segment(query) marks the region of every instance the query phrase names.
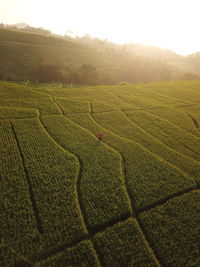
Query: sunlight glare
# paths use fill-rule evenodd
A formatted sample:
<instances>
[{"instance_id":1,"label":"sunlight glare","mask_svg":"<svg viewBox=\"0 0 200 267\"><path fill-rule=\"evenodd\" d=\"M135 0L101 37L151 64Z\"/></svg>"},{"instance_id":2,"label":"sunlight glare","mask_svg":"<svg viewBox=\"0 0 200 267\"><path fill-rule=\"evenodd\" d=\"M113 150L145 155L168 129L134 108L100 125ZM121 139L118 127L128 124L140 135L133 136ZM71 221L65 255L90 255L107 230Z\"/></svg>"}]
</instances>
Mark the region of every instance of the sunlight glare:
<instances>
[{"instance_id":1,"label":"sunlight glare","mask_svg":"<svg viewBox=\"0 0 200 267\"><path fill-rule=\"evenodd\" d=\"M197 30L200 23L200 15L199 17L200 4L198 0L150 0L121 0L103 0L99 1L91 0L72 0L74 1L65 0L49 1L45 0L41 1L37 0L19 0L17 4L15 0L6 0L0 13L2 19L4 15L9 10L12 17L12 23L21 22L23 21L31 25L38 27L43 27L51 30L55 33L64 35L69 30L73 32L75 36L80 36L89 33L92 37L96 37L119 43L139 43L149 45L153 45L174 50L174 51L184 54L200 50L200 38L198 38ZM7 15L5 20L9 21L9 15Z\"/></svg>"}]
</instances>

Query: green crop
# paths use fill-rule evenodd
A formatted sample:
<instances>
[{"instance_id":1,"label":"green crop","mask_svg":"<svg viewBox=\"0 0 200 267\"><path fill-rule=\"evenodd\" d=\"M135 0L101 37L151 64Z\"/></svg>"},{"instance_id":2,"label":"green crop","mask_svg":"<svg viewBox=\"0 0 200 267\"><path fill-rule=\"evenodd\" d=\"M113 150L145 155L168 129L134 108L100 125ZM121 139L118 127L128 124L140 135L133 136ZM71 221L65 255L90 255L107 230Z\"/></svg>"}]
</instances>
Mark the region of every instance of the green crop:
<instances>
[{"instance_id":1,"label":"green crop","mask_svg":"<svg viewBox=\"0 0 200 267\"><path fill-rule=\"evenodd\" d=\"M101 266L99 262L98 258L91 242L92 241L83 241L78 244L78 245L67 248L63 251L58 253L54 256L49 257L47 260L45 260L38 262L38 266L54 266L56 267L61 266L59 267L66 266L98 266L96 267Z\"/></svg>"},{"instance_id":2,"label":"green crop","mask_svg":"<svg viewBox=\"0 0 200 267\"><path fill-rule=\"evenodd\" d=\"M4 107L0 106L0 119L12 119L31 118L37 118L39 116L39 112L35 109L26 109L22 108L8 107Z\"/></svg>"},{"instance_id":3,"label":"green crop","mask_svg":"<svg viewBox=\"0 0 200 267\"><path fill-rule=\"evenodd\" d=\"M14 84L6 82L1 82L0 80L0 106L30 109L37 109L40 114L40 115L55 114L60 114L60 110L59 109L53 102L51 97L47 95L43 94L39 94L34 91L28 87L20 84Z\"/></svg>"},{"instance_id":4,"label":"green crop","mask_svg":"<svg viewBox=\"0 0 200 267\"><path fill-rule=\"evenodd\" d=\"M101 116L101 122L98 118L97 123L89 114L71 115L69 116L74 121L80 124L94 133L97 132L105 132L105 137L103 141L120 153L122 157L126 179L127 187L130 193L131 198L136 210L137 211L144 208L147 206L164 198L168 195L173 194L178 191L195 186L194 180L182 171L172 166L165 161L150 152L141 145L135 142L119 136L104 128L99 125L99 122L103 124L106 120L106 114L103 116L95 113L92 117L96 118ZM115 126L116 124L120 130L121 125L115 121Z\"/></svg>"},{"instance_id":5,"label":"green crop","mask_svg":"<svg viewBox=\"0 0 200 267\"><path fill-rule=\"evenodd\" d=\"M143 235L137 222L135 219L129 219L125 221L120 223L119 223L112 227L108 227L105 231L100 232L94 236L94 243L100 253L102 259L105 266L160 266L156 259ZM134 256L137 255L137 257Z\"/></svg>"},{"instance_id":6,"label":"green crop","mask_svg":"<svg viewBox=\"0 0 200 267\"><path fill-rule=\"evenodd\" d=\"M79 169L79 164L77 160L73 155L66 151L63 151L51 138L44 129L39 121L35 119L30 120L12 121L14 131L18 139L19 146L23 154L25 167L31 190L34 197L32 200L35 204L35 212L40 220L38 223L38 231L51 233L52 238L61 238L64 232L70 240L79 234L84 231L83 223L80 214L80 210L77 199L77 193L75 189L78 177ZM52 203L51 207L48 203ZM74 224L74 228L70 226Z\"/></svg>"},{"instance_id":7,"label":"green crop","mask_svg":"<svg viewBox=\"0 0 200 267\"><path fill-rule=\"evenodd\" d=\"M187 109L185 108L178 109L172 108L162 108L164 109L160 109L159 112L156 109L148 110L148 113L150 113L154 115L165 119L191 134L197 137L200 137L200 136L194 123L191 117L190 116L190 112L187 113ZM196 107L193 107L194 111L197 111L198 106L194 106Z\"/></svg>"},{"instance_id":8,"label":"green crop","mask_svg":"<svg viewBox=\"0 0 200 267\"><path fill-rule=\"evenodd\" d=\"M130 207L127 195L125 190L124 183L122 176L121 163L119 153L118 153L101 142L90 133L63 117L45 117L42 121L45 127L54 140L65 149L68 150L76 156L79 161L81 170L78 187L79 187L80 196L85 217L89 228L93 229L99 225L107 223L115 218L119 218L123 215L130 212Z\"/></svg>"},{"instance_id":9,"label":"green crop","mask_svg":"<svg viewBox=\"0 0 200 267\"><path fill-rule=\"evenodd\" d=\"M196 204L200 202L200 194L199 190L184 195L176 198L169 201L165 204L157 207L141 214L140 217L148 234L152 239L155 249L160 259L161 257L166 266L199 266L200 264L199 250L200 250L199 236L200 230L200 208L198 204Z\"/></svg>"},{"instance_id":10,"label":"green crop","mask_svg":"<svg viewBox=\"0 0 200 267\"><path fill-rule=\"evenodd\" d=\"M139 127L141 125L141 121L139 116L137 116L138 112L132 111L134 112L129 112L123 113L119 112L115 112L103 114L94 114L93 116L96 120L98 122L104 127L108 129L114 133L119 135L123 137L138 143L159 157L167 161L176 168L177 167L188 173L192 177L200 178L200 164L196 161L188 157L169 147L168 143L165 143L149 134L151 129L155 129L155 125L148 123L148 129ZM159 133L154 130L158 136ZM198 150L198 146L194 148ZM198 144L198 139L195 143Z\"/></svg>"},{"instance_id":11,"label":"green crop","mask_svg":"<svg viewBox=\"0 0 200 267\"><path fill-rule=\"evenodd\" d=\"M127 113L129 117L130 118L136 123L156 138L161 141L166 145L179 152L195 160L200 160L200 155L199 138L194 136L192 136L183 130L169 122L156 116L149 114L145 111L138 111L136 112L131 112Z\"/></svg>"},{"instance_id":12,"label":"green crop","mask_svg":"<svg viewBox=\"0 0 200 267\"><path fill-rule=\"evenodd\" d=\"M85 101L81 101L72 100L68 100L61 98L53 98L53 101L59 106L61 110L64 115L66 114L75 113L85 113L90 112L90 107L89 102Z\"/></svg>"},{"instance_id":13,"label":"green crop","mask_svg":"<svg viewBox=\"0 0 200 267\"><path fill-rule=\"evenodd\" d=\"M200 81L184 82L164 82L132 85L80 87L69 87L58 84L31 84L4 82L0 81L0 175L1 180L0 227L1 247L0 266L155 266L199 266L200 198L200 141L199 131L200 119L199 114Z\"/></svg>"},{"instance_id":14,"label":"green crop","mask_svg":"<svg viewBox=\"0 0 200 267\"><path fill-rule=\"evenodd\" d=\"M193 123L193 127L198 131L198 135L199 137L200 125L200 105L197 105L193 106L185 107L182 109L185 114L186 115L187 115L192 122Z\"/></svg>"}]
</instances>

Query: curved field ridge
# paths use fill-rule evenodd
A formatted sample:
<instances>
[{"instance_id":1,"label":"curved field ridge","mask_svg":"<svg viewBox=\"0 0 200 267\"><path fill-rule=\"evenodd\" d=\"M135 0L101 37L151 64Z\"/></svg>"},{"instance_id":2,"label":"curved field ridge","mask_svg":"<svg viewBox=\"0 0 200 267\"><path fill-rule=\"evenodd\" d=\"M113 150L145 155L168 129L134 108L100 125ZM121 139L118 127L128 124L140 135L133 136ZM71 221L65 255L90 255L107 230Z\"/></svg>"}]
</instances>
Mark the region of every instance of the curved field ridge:
<instances>
[{"instance_id":1,"label":"curved field ridge","mask_svg":"<svg viewBox=\"0 0 200 267\"><path fill-rule=\"evenodd\" d=\"M130 207L123 183L120 163L120 159L117 153L101 143L100 141L95 138L88 132L82 129L63 117L49 117L42 120L49 133L59 145L76 155L79 160L81 167L81 173L80 180L78 184L82 205L87 222L90 229L98 227L98 225L106 222L125 213L130 213ZM109 206L105 204L109 202Z\"/></svg>"},{"instance_id":2,"label":"curved field ridge","mask_svg":"<svg viewBox=\"0 0 200 267\"><path fill-rule=\"evenodd\" d=\"M200 263L199 251L200 215L199 205L200 201L200 138L199 131L200 119L199 115L200 81L188 82L155 83L132 85L101 86L85 87L61 87L56 84L27 86L20 83L0 82L0 173L1 177L0 230L1 243L0 266L146 266L189 266L198 267Z\"/></svg>"},{"instance_id":3,"label":"curved field ridge","mask_svg":"<svg viewBox=\"0 0 200 267\"><path fill-rule=\"evenodd\" d=\"M53 231L55 235L60 235L63 233L59 230L65 231L67 230L69 237L77 234L77 232L83 230L79 209L77 203L77 198L75 190L76 181L77 179L79 166L76 158L67 151L62 151L50 138L42 128L38 120L36 119L31 119L31 120L11 122L17 137L23 160L29 179L30 187L32 187L32 194L38 199L35 199L39 215L41 219L41 223L43 226L43 231L51 232ZM71 228L70 218L76 221L75 226L79 226L77 227ZM52 204L50 209L49 205L50 201Z\"/></svg>"},{"instance_id":4,"label":"curved field ridge","mask_svg":"<svg viewBox=\"0 0 200 267\"><path fill-rule=\"evenodd\" d=\"M200 266L200 257L199 253L200 245L199 241L200 225L200 207L196 204L200 202L200 191L198 190L173 199L169 201L163 205L150 210L141 214L140 217L147 231L148 235L152 237L152 241L158 254L164 261L167 266Z\"/></svg>"}]
</instances>

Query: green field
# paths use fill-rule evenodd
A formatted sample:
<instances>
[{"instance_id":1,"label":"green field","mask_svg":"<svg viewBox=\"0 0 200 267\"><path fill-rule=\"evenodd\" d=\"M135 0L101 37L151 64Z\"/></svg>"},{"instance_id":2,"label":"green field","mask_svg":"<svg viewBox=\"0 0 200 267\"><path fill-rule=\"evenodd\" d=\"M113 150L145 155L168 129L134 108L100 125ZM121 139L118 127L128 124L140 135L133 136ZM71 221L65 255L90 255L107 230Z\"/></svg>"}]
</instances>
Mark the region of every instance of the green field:
<instances>
[{"instance_id":1,"label":"green field","mask_svg":"<svg viewBox=\"0 0 200 267\"><path fill-rule=\"evenodd\" d=\"M163 266L200 267L200 101L200 81L170 82L162 82L142 84L108 86L70 87L55 84L35 84L29 85L0 81L0 132L1 214L0 219L1 243L0 266ZM104 134L101 141L97 137L100 132Z\"/></svg>"}]
</instances>

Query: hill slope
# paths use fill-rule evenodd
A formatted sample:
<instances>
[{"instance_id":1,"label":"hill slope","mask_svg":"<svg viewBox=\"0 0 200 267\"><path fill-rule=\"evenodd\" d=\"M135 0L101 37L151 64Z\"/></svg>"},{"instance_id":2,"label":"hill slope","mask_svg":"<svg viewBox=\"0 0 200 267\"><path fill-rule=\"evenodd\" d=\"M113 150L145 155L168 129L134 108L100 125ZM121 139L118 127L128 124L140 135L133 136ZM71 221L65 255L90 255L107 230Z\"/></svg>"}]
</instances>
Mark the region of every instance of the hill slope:
<instances>
[{"instance_id":1,"label":"hill slope","mask_svg":"<svg viewBox=\"0 0 200 267\"><path fill-rule=\"evenodd\" d=\"M2 200L0 221L1 225L1 249L0 266L22 266L26 265L55 266L189 266L200 266L199 249L200 215L200 138L199 133L200 119L199 115L200 81L188 82L154 83L123 86L104 86L61 88L55 84L35 86L30 87L19 83L0 82L0 152L2 185L1 190ZM102 140L98 139L99 133L103 134Z\"/></svg>"},{"instance_id":2,"label":"hill slope","mask_svg":"<svg viewBox=\"0 0 200 267\"><path fill-rule=\"evenodd\" d=\"M190 55L184 56L179 55L169 50L163 49L157 47L140 45L141 44L125 44L124 47L126 49L130 52L135 54L135 55L147 57L156 60L160 60L165 62L166 63L171 64L186 72L192 73L195 75L200 75L200 52L197 52Z\"/></svg>"},{"instance_id":3,"label":"hill slope","mask_svg":"<svg viewBox=\"0 0 200 267\"><path fill-rule=\"evenodd\" d=\"M15 80L19 81L26 80L45 82L58 81L69 83L84 84L115 84L121 82L134 82L165 81L184 78L189 79L197 77L193 74L185 75L184 71L179 70L174 62L165 62L162 57L158 58L151 58L146 55L142 55L138 53L133 53L132 49L123 46L117 45L100 40L86 37L82 38L63 38L51 35L45 35L21 31L4 29L0 29L0 79L7 80ZM190 71L189 67L186 71Z\"/></svg>"}]
</instances>

